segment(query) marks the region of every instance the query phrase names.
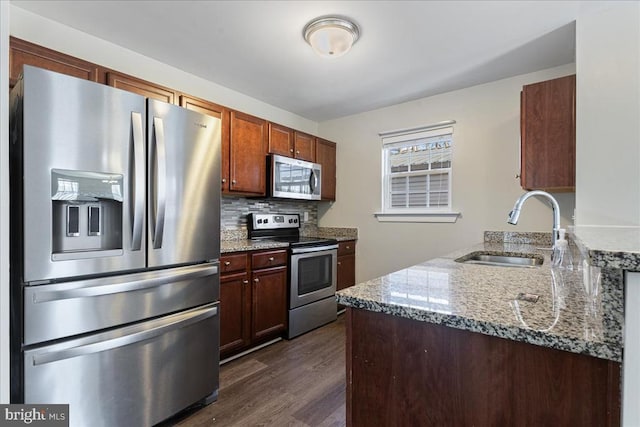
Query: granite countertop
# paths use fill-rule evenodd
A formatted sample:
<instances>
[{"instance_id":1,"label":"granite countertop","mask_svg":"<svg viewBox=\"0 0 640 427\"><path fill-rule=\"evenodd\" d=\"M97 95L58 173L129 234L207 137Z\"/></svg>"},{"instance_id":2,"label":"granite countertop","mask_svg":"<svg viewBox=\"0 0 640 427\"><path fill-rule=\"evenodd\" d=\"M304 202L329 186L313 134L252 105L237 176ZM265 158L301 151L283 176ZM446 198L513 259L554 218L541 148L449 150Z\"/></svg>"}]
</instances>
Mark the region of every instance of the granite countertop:
<instances>
[{"instance_id":1,"label":"granite countertop","mask_svg":"<svg viewBox=\"0 0 640 427\"><path fill-rule=\"evenodd\" d=\"M634 271L640 271L640 227L606 227L584 226L578 226L569 228L578 247L589 264L596 267L611 268Z\"/></svg>"},{"instance_id":2,"label":"granite countertop","mask_svg":"<svg viewBox=\"0 0 640 427\"><path fill-rule=\"evenodd\" d=\"M247 230L240 230L226 231L222 233L221 250L221 254L237 252L269 249L288 248L288 243L265 239L255 240L247 239ZM300 236L312 237L331 238L341 241L357 240L357 228L351 228L314 227L316 226L303 229Z\"/></svg>"},{"instance_id":3,"label":"granite countertop","mask_svg":"<svg viewBox=\"0 0 640 427\"><path fill-rule=\"evenodd\" d=\"M496 243L489 241L479 244L337 292L337 301L344 305L485 334L615 361L621 361L622 348L621 327L622 302L617 294L609 296L605 285L597 292L586 292L583 270L559 270L550 268L549 251L538 249L539 244L523 243ZM536 268L505 267L458 263L455 259L475 251L522 253L534 254L544 258L543 265ZM521 293L537 294L540 298L535 303L515 299Z\"/></svg>"}]
</instances>

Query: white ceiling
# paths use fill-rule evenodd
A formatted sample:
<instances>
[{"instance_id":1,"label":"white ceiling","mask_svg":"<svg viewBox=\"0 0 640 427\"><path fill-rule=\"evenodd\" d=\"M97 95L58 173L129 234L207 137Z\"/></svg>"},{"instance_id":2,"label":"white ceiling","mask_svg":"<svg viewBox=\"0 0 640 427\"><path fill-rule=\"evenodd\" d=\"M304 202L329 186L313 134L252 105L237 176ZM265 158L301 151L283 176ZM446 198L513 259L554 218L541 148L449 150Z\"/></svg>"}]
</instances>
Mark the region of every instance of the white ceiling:
<instances>
[{"instance_id":1,"label":"white ceiling","mask_svg":"<svg viewBox=\"0 0 640 427\"><path fill-rule=\"evenodd\" d=\"M109 41L309 119L319 122L444 92L573 62L575 54L575 19L581 14L605 7L609 2L585 1L57 1L11 0L13 5ZM330 14L344 15L353 19L361 27L361 38L346 56L328 59L317 56L302 38L303 26L313 18Z\"/></svg>"}]
</instances>

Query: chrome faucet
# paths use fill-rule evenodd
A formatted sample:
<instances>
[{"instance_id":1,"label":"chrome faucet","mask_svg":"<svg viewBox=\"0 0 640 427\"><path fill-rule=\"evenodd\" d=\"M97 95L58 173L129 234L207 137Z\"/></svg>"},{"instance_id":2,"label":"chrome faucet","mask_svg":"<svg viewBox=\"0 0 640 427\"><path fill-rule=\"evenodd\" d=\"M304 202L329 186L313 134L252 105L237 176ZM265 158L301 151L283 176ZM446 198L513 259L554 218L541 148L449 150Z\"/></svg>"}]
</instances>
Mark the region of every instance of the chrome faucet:
<instances>
[{"instance_id":1,"label":"chrome faucet","mask_svg":"<svg viewBox=\"0 0 640 427\"><path fill-rule=\"evenodd\" d=\"M552 247L555 247L560 227L560 209L558 203L552 195L546 192L538 190L530 191L522 195L516 202L513 209L509 214L508 223L515 225L518 221L523 203L530 197L535 196L542 196L546 198L551 206L553 211Z\"/></svg>"}]
</instances>

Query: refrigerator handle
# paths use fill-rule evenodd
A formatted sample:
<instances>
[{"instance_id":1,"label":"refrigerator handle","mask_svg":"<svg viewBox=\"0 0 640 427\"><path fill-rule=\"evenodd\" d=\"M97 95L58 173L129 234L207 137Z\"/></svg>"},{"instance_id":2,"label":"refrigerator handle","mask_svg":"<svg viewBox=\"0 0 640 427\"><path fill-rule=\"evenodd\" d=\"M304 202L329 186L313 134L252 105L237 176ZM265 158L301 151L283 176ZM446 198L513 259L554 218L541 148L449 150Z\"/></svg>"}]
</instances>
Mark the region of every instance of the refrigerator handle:
<instances>
[{"instance_id":1,"label":"refrigerator handle","mask_svg":"<svg viewBox=\"0 0 640 427\"><path fill-rule=\"evenodd\" d=\"M152 226L153 234L152 238L153 242L153 248L158 249L162 247L165 214L166 196L166 151L164 129L162 118L153 117L154 133L153 148L155 156L154 196L154 205L152 218L153 222Z\"/></svg>"},{"instance_id":2,"label":"refrigerator handle","mask_svg":"<svg viewBox=\"0 0 640 427\"><path fill-rule=\"evenodd\" d=\"M79 298L98 297L105 295L137 291L161 286L166 284L189 280L193 280L218 274L218 265L202 267L200 266L195 266L178 273L169 274L152 277L138 278L126 282L111 284L109 278L97 279L92 279L85 281L80 281L75 283L76 287L72 289L68 289L38 290L33 293L33 304Z\"/></svg>"},{"instance_id":3,"label":"refrigerator handle","mask_svg":"<svg viewBox=\"0 0 640 427\"><path fill-rule=\"evenodd\" d=\"M133 196L131 201L133 206L132 213L132 237L131 250L136 251L140 250L142 241L145 197L145 172L144 168L145 162L144 143L144 139L141 113L132 111L131 116L132 124L134 157L133 168Z\"/></svg>"},{"instance_id":4,"label":"refrigerator handle","mask_svg":"<svg viewBox=\"0 0 640 427\"><path fill-rule=\"evenodd\" d=\"M147 329L104 341L97 342L57 351L45 352L34 355L32 362L34 366L60 361L66 359L97 353L117 348L152 339L174 330L180 329L202 321L218 314L218 309L216 305L213 307L207 307L194 311L175 316L175 320L170 323L158 326L152 329Z\"/></svg>"}]
</instances>

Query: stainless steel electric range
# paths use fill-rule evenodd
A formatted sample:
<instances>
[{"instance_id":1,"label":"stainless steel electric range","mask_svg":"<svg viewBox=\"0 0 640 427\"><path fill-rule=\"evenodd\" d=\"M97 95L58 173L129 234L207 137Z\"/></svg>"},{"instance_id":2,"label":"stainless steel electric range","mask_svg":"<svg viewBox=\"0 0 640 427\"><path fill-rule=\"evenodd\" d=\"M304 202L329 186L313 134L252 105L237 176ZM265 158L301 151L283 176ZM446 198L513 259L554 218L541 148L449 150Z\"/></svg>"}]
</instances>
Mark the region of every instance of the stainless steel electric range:
<instances>
[{"instance_id":1,"label":"stainless steel electric range","mask_svg":"<svg viewBox=\"0 0 640 427\"><path fill-rule=\"evenodd\" d=\"M298 214L248 214L247 221L249 239L266 239L280 241L289 243L289 268L288 321L287 339L290 339L337 319L335 298L337 275L337 240L314 237L300 236L300 218Z\"/></svg>"}]
</instances>

